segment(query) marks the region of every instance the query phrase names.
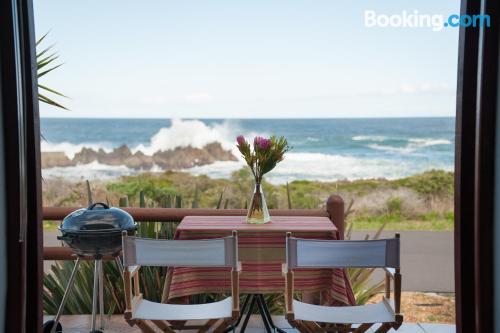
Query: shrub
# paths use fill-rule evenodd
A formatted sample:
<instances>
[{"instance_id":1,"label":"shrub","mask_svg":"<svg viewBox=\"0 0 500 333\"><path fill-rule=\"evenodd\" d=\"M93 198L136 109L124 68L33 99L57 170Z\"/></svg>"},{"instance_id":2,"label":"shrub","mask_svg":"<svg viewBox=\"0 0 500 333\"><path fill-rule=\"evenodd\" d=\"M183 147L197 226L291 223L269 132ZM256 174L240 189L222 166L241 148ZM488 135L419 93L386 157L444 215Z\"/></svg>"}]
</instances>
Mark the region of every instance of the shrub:
<instances>
[{"instance_id":1,"label":"shrub","mask_svg":"<svg viewBox=\"0 0 500 333\"><path fill-rule=\"evenodd\" d=\"M453 195L454 191L454 173L441 170L432 170L427 172L426 172L396 181L396 184L402 185L410 188L421 194L426 196L429 198L433 196L440 195Z\"/></svg>"},{"instance_id":2,"label":"shrub","mask_svg":"<svg viewBox=\"0 0 500 333\"><path fill-rule=\"evenodd\" d=\"M134 176L123 177L120 181L111 183L107 185L107 189L110 191L118 192L123 195L126 195L129 199L131 204L137 204L136 200L141 191L158 205L162 205L166 196L174 196L177 192L171 181L165 177L158 177L148 173Z\"/></svg>"},{"instance_id":3,"label":"shrub","mask_svg":"<svg viewBox=\"0 0 500 333\"><path fill-rule=\"evenodd\" d=\"M393 215L391 214L401 213L402 205L402 199L398 197L392 197L388 199L386 204L387 208L388 214Z\"/></svg>"}]
</instances>

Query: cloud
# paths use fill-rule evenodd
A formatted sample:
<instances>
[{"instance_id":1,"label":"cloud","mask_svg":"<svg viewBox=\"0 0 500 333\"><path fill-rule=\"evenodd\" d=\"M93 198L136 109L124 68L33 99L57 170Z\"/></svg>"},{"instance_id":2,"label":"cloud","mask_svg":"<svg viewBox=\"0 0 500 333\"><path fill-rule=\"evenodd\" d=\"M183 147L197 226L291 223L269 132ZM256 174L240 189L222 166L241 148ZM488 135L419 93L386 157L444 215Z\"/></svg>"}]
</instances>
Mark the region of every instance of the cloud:
<instances>
[{"instance_id":1,"label":"cloud","mask_svg":"<svg viewBox=\"0 0 500 333\"><path fill-rule=\"evenodd\" d=\"M315 98L355 98L365 97L388 96L386 97L395 96L401 96L413 94L447 94L454 93L454 89L452 89L450 85L437 83L423 83L411 84L406 83L394 86L387 86L375 87L374 89L343 91L330 94L321 94L309 96Z\"/></svg>"},{"instance_id":2,"label":"cloud","mask_svg":"<svg viewBox=\"0 0 500 333\"><path fill-rule=\"evenodd\" d=\"M419 84L402 84L399 90L402 93L411 93L409 94L418 93L443 93L452 92L452 90L449 85L445 84L433 83L423 83Z\"/></svg>"},{"instance_id":3,"label":"cloud","mask_svg":"<svg viewBox=\"0 0 500 333\"><path fill-rule=\"evenodd\" d=\"M202 93L195 93L189 94L185 96L185 100L190 103L205 103L209 102L213 100L213 98L211 94L204 92L200 92Z\"/></svg>"},{"instance_id":4,"label":"cloud","mask_svg":"<svg viewBox=\"0 0 500 333\"><path fill-rule=\"evenodd\" d=\"M163 105L169 102L171 100L170 99L164 96L144 96L144 97L140 99L140 102L147 105Z\"/></svg>"}]
</instances>

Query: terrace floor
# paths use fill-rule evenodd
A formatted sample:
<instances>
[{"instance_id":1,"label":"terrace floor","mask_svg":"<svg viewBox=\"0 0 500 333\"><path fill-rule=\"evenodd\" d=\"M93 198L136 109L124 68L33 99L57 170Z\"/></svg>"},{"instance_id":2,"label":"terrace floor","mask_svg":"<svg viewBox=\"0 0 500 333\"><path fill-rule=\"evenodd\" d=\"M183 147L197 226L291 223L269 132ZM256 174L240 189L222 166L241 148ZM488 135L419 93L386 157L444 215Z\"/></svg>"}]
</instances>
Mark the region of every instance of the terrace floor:
<instances>
[{"instance_id":1,"label":"terrace floor","mask_svg":"<svg viewBox=\"0 0 500 333\"><path fill-rule=\"evenodd\" d=\"M403 333L455 333L455 325L437 324L413 323L406 323L396 332ZM64 333L88 333L90 328L91 316L87 315L69 315L62 317L61 321ZM140 329L130 327L123 319L123 317L119 315L114 315L107 318L104 333L140 333ZM246 332L251 333L264 333L265 330L259 315L253 315L249 322ZM273 316L273 320L277 326L288 332L292 333L299 332L294 329L292 329L283 316ZM49 315L45 319L46 320L50 319ZM367 332L373 332L376 330L374 329ZM191 331L182 331L186 333Z\"/></svg>"}]
</instances>

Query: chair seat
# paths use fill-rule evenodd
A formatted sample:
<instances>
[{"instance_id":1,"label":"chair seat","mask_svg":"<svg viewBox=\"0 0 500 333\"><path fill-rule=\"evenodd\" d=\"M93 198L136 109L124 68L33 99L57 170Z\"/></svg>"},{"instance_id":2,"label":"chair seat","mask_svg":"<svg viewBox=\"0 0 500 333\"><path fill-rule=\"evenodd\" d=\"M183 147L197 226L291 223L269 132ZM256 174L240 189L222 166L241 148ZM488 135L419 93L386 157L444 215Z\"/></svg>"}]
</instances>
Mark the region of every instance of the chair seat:
<instances>
[{"instance_id":1,"label":"chair seat","mask_svg":"<svg viewBox=\"0 0 500 333\"><path fill-rule=\"evenodd\" d=\"M335 307L315 305L301 302L294 300L293 303L293 309L296 320L300 320L327 323L350 323L354 324L371 323L387 323L395 321L395 315L390 304L384 301L379 303L360 306L347 306Z\"/></svg>"},{"instance_id":2,"label":"chair seat","mask_svg":"<svg viewBox=\"0 0 500 333\"><path fill-rule=\"evenodd\" d=\"M221 301L211 303L190 305L170 304L157 303L145 300L140 300L136 306L132 316L134 319L155 320L202 320L226 318L230 318L232 315L232 297L229 297Z\"/></svg>"}]
</instances>

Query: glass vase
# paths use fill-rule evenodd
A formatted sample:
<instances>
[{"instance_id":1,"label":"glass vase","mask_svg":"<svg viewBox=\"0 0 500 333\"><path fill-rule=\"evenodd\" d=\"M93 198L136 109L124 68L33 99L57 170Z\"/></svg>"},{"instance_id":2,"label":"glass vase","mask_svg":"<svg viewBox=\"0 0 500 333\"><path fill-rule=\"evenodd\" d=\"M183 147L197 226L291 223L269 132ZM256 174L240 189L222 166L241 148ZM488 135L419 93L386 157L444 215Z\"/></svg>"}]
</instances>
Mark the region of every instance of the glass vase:
<instances>
[{"instance_id":1,"label":"glass vase","mask_svg":"<svg viewBox=\"0 0 500 333\"><path fill-rule=\"evenodd\" d=\"M271 220L267 206L264 194L260 183L256 183L254 191L250 205L248 211L246 219L247 223L254 224L262 224L270 222Z\"/></svg>"}]
</instances>

